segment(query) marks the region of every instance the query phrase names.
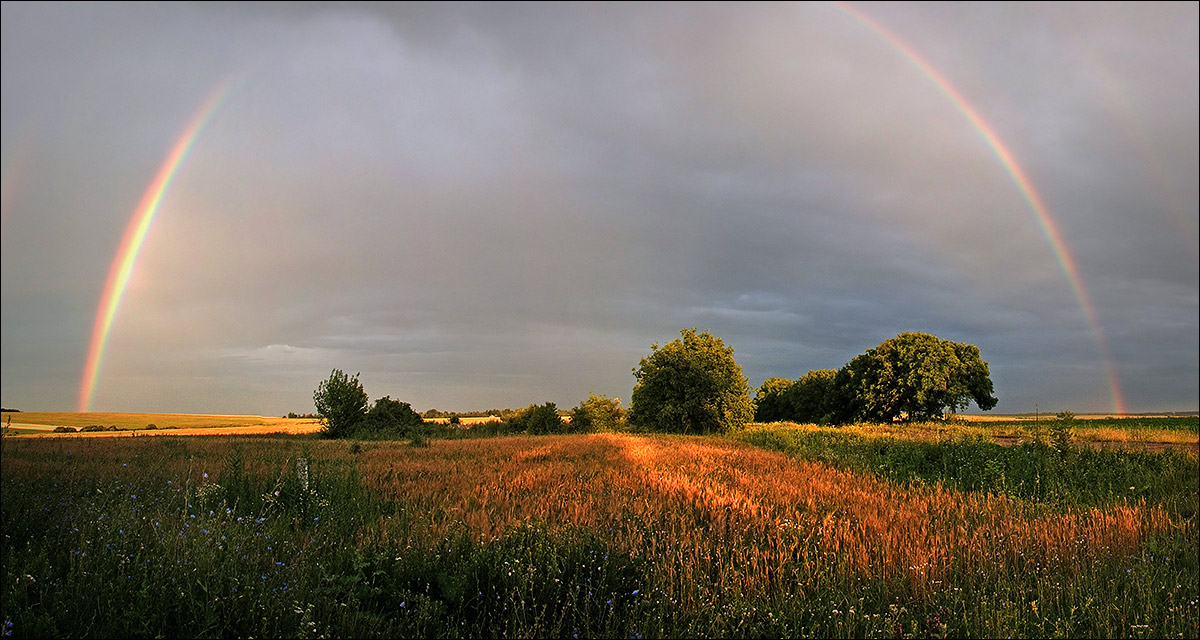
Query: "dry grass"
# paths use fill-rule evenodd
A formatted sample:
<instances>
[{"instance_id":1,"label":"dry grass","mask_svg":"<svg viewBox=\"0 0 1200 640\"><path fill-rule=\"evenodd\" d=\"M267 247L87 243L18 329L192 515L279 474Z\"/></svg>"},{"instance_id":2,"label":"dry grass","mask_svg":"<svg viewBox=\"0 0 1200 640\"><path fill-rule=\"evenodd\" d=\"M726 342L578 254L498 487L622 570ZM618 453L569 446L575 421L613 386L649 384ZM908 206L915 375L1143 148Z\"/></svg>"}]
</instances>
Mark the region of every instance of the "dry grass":
<instances>
[{"instance_id":1,"label":"dry grass","mask_svg":"<svg viewBox=\"0 0 1200 640\"><path fill-rule=\"evenodd\" d=\"M935 486L909 487L722 440L600 434L587 436L515 437L484 441L446 441L424 449L381 447L362 452L358 468L363 483L371 490L413 502L418 513L428 513L429 533L436 540L462 524L481 539L493 539L518 522L534 521L610 532L617 547L677 569L678 593L697 593L690 585L700 582L756 593L794 582L796 575L824 571L832 564L865 578L906 581L914 592L925 592L958 571L1079 571L1099 556L1132 553L1148 534L1172 527L1165 510L1140 503L1058 512L988 494L966 493ZM414 535L410 527L380 525L384 535L397 538ZM718 575L690 575L694 567L714 567Z\"/></svg>"}]
</instances>

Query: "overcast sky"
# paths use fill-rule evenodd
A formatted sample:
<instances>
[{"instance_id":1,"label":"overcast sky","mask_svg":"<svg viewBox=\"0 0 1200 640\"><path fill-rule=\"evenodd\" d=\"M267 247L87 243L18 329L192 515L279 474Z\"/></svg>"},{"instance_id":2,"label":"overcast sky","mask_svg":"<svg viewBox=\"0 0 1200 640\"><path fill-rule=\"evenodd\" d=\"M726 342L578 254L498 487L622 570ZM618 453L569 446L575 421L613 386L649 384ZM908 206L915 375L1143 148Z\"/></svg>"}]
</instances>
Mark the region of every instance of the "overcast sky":
<instances>
[{"instance_id":1,"label":"overcast sky","mask_svg":"<svg viewBox=\"0 0 1200 640\"><path fill-rule=\"evenodd\" d=\"M628 401L638 360L688 326L710 331L731 346L750 384L837 366L904 330L977 345L990 366L1000 412L1114 412L1113 377L1131 412L1198 409L1198 76L1198 4L698 4L266 5L206 4L4 4L2 19L2 403L23 410L75 410L105 281L136 207L191 119L222 86L228 89L163 196L111 329L90 408L105 411L279 414L313 411L312 392L333 368L358 373L371 399L389 395L423 411L517 407L550 401L569 408L593 392ZM1023 171L1051 217L1041 221L993 145L961 109L974 110ZM1061 258L1072 260L1095 315L1093 324ZM1043 221L1061 233L1060 256ZM934 75L962 96L959 106Z\"/></svg>"}]
</instances>

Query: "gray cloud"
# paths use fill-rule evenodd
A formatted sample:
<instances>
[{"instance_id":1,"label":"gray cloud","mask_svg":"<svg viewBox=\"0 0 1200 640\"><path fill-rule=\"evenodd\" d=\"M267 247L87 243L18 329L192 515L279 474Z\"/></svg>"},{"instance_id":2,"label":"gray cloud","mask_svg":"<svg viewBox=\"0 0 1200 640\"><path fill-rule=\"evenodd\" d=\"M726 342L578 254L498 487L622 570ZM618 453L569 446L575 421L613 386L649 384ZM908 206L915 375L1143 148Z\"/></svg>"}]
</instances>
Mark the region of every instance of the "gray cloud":
<instances>
[{"instance_id":1,"label":"gray cloud","mask_svg":"<svg viewBox=\"0 0 1200 640\"><path fill-rule=\"evenodd\" d=\"M627 399L638 359L685 327L709 329L732 345L751 383L839 365L900 331L917 330L979 345L991 366L1002 411L1113 409L1102 350L1040 223L995 152L942 92L895 47L848 13L830 5L195 4L191 5L3 5L3 391L6 407L71 409L105 277L134 208L192 113L229 77L237 83L207 125L162 202L112 330L94 405L97 409L261 413L310 410L312 389L335 367L360 372L369 392L444 410L514 406L550 400L569 407L594 391ZM1189 410L1197 407L1197 12L1194 5L964 5L883 3L858 6L927 59L989 123L1027 173L1076 259L1131 410Z\"/></svg>"}]
</instances>

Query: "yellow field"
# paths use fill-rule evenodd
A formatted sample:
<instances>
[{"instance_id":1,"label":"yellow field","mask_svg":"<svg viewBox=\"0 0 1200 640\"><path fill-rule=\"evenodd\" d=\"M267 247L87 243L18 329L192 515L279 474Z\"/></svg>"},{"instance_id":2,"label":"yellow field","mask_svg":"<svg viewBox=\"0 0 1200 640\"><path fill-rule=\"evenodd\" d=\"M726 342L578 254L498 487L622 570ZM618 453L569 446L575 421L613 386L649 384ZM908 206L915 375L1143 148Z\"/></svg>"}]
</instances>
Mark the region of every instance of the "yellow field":
<instances>
[{"instance_id":1,"label":"yellow field","mask_svg":"<svg viewBox=\"0 0 1200 640\"><path fill-rule=\"evenodd\" d=\"M308 433L320 430L317 420L243 415L74 412L4 412L0 418L0 424L9 432L34 435L51 435L53 428L63 426L79 429L92 425L115 426L117 431L82 432L52 435L74 435L99 436L121 434L136 431L141 435L208 435L274 433ZM155 425L153 430L146 430L151 425Z\"/></svg>"},{"instance_id":2,"label":"yellow field","mask_svg":"<svg viewBox=\"0 0 1200 640\"><path fill-rule=\"evenodd\" d=\"M466 426L500 421L501 419L495 416L474 416L470 417L460 417L459 419L461 424ZM425 418L425 422L441 424L449 424L451 418Z\"/></svg>"}]
</instances>

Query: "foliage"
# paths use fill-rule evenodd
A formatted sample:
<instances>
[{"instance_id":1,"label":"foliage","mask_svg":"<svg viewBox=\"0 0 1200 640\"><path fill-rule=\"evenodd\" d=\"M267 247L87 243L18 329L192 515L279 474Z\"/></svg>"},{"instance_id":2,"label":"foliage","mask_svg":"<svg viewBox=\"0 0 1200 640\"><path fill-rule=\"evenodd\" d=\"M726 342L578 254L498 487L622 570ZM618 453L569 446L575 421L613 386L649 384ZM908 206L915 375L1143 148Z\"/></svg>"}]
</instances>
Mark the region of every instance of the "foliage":
<instances>
[{"instance_id":1,"label":"foliage","mask_svg":"<svg viewBox=\"0 0 1200 640\"><path fill-rule=\"evenodd\" d=\"M366 417L368 397L358 378L358 373L352 378L339 369L334 369L328 379L321 382L314 393L314 401L317 412L321 417L325 426L323 433L328 437L335 438L349 437L360 425Z\"/></svg>"},{"instance_id":2,"label":"foliage","mask_svg":"<svg viewBox=\"0 0 1200 640\"><path fill-rule=\"evenodd\" d=\"M628 421L633 426L650 431L684 433L724 433L738 430L754 418L754 405L749 395L749 385L733 355L733 349L708 332L699 333L693 328L681 330L681 337L661 347L654 343L651 355L642 359L634 374L636 381L632 394Z\"/></svg>"},{"instance_id":3,"label":"foliage","mask_svg":"<svg viewBox=\"0 0 1200 640\"><path fill-rule=\"evenodd\" d=\"M842 429L806 429L782 425L740 433L737 438L755 445L859 473L869 473L902 483L940 483L960 490L991 492L1033 502L1077 506L1109 506L1142 499L1170 506L1171 511L1192 518L1198 510L1196 486L1200 483L1200 468L1195 457L1179 452L1150 453L1077 447L1057 449L1037 440L1016 446L1004 446L976 437L929 442L892 437L861 436Z\"/></svg>"},{"instance_id":4,"label":"foliage","mask_svg":"<svg viewBox=\"0 0 1200 640\"><path fill-rule=\"evenodd\" d=\"M755 408L755 414L754 421L759 422L774 422L788 420L796 420L794 407L791 401L790 392L795 382L784 378L772 377L765 380L763 384L757 389L754 400Z\"/></svg>"},{"instance_id":5,"label":"foliage","mask_svg":"<svg viewBox=\"0 0 1200 640\"><path fill-rule=\"evenodd\" d=\"M790 393L791 402L794 413L791 419L797 422L823 424L828 423L831 410L829 406L829 401L836 377L836 370L830 369L822 369L809 372L797 380Z\"/></svg>"},{"instance_id":6,"label":"foliage","mask_svg":"<svg viewBox=\"0 0 1200 640\"><path fill-rule=\"evenodd\" d=\"M588 399L583 401L571 411L570 432L577 433L606 432L614 432L623 430L625 426L625 411L621 408L619 399L591 393Z\"/></svg>"},{"instance_id":7,"label":"foliage","mask_svg":"<svg viewBox=\"0 0 1200 640\"><path fill-rule=\"evenodd\" d=\"M424 421L420 415L412 409L409 403L397 401L387 396L378 399L366 414L361 431L367 434L393 436L423 435L426 430Z\"/></svg>"},{"instance_id":8,"label":"foliage","mask_svg":"<svg viewBox=\"0 0 1200 640\"><path fill-rule=\"evenodd\" d=\"M562 433L564 429L564 423L559 415L555 403L547 402L543 405L531 404L508 420L512 431L526 432L532 434L541 434Z\"/></svg>"},{"instance_id":9,"label":"foliage","mask_svg":"<svg viewBox=\"0 0 1200 640\"><path fill-rule=\"evenodd\" d=\"M835 422L890 422L902 416L909 420L942 418L944 411L966 408L973 399L981 410L989 410L997 404L987 364L982 360L977 346L943 340L931 334L908 332L886 341L851 360L835 377L832 409L831 413Z\"/></svg>"}]
</instances>

